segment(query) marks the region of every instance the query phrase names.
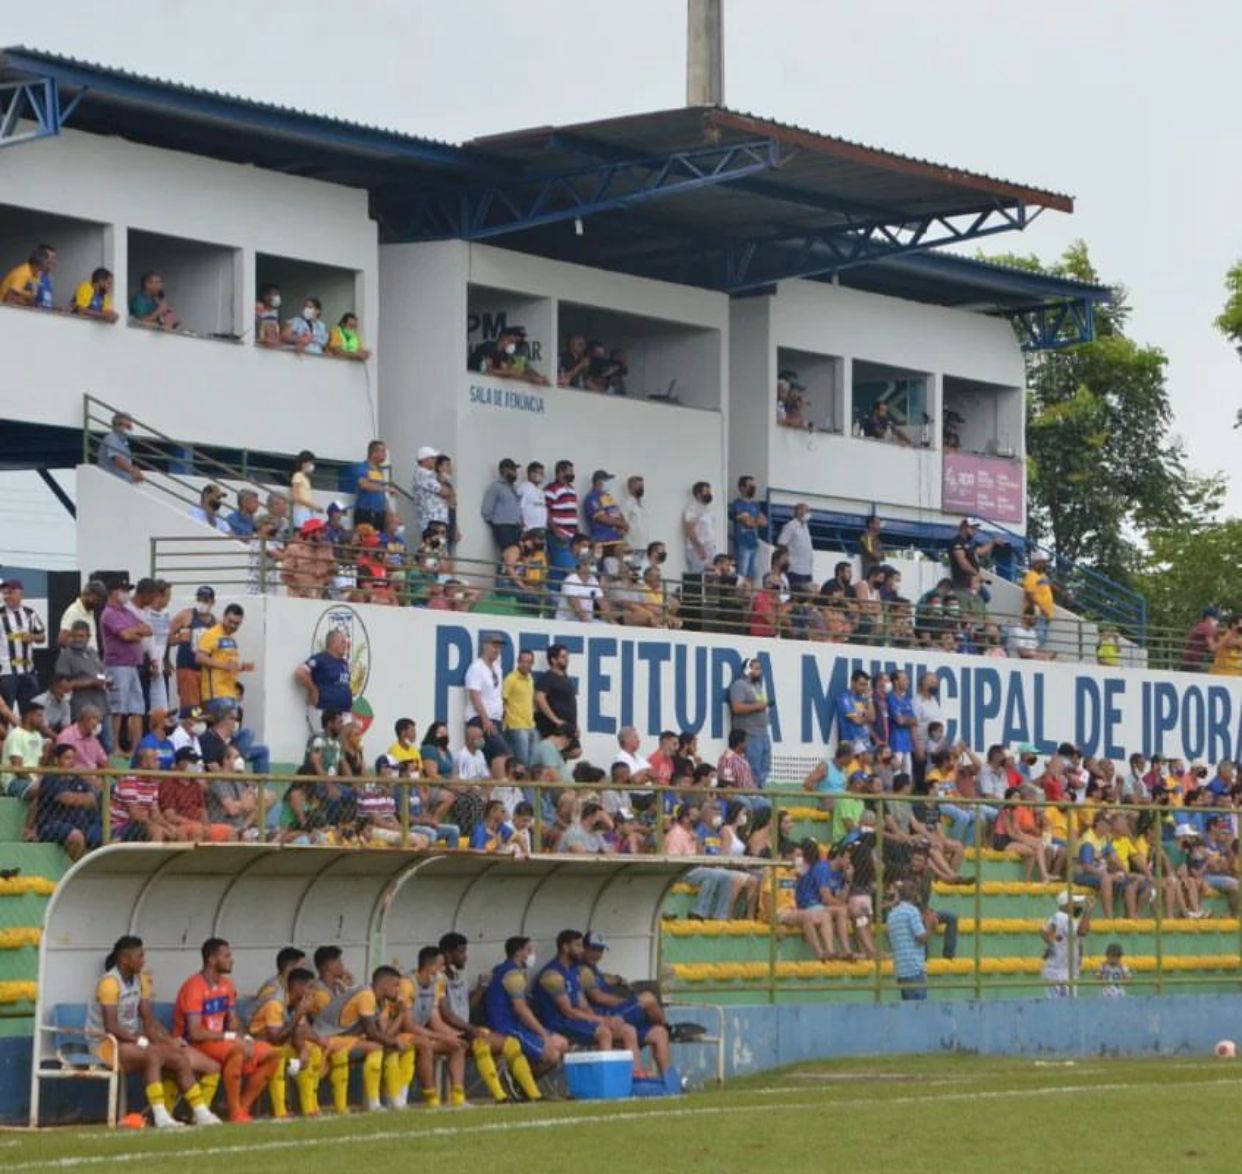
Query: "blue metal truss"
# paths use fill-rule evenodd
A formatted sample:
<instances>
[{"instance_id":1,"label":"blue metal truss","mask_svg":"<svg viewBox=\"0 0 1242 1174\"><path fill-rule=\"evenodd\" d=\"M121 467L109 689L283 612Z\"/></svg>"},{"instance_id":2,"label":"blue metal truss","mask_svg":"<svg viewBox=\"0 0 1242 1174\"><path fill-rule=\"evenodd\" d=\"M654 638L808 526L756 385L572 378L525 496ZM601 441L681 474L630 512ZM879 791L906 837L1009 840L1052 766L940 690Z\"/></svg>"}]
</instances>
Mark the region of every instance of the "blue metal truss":
<instances>
[{"instance_id":1,"label":"blue metal truss","mask_svg":"<svg viewBox=\"0 0 1242 1174\"><path fill-rule=\"evenodd\" d=\"M854 266L886 258L1025 228L1029 219L1027 205L1019 201L1000 201L917 216L860 218L812 232L777 233L766 240L744 242L724 250L722 284L731 293L745 293L789 279L823 276Z\"/></svg>"},{"instance_id":2,"label":"blue metal truss","mask_svg":"<svg viewBox=\"0 0 1242 1174\"><path fill-rule=\"evenodd\" d=\"M23 81L0 83L0 147L9 146L57 135L65 122L85 92L81 90L65 107L61 106L58 84L53 77L42 77ZM24 128L23 122L34 124Z\"/></svg>"},{"instance_id":3,"label":"blue metal truss","mask_svg":"<svg viewBox=\"0 0 1242 1174\"><path fill-rule=\"evenodd\" d=\"M722 146L718 145L654 157L602 163L549 175L503 179L486 185L426 194L417 199L410 219L402 226L401 239L411 241L452 238L480 240L568 220L591 216L702 188L728 184L740 178L779 168L782 159L780 145L775 139L760 139Z\"/></svg>"},{"instance_id":4,"label":"blue metal truss","mask_svg":"<svg viewBox=\"0 0 1242 1174\"><path fill-rule=\"evenodd\" d=\"M1063 301L1055 304L1030 306L1006 311L1006 315L1014 325L1023 350L1030 351L1059 349L1093 341L1095 336L1094 300L1083 298Z\"/></svg>"}]
</instances>

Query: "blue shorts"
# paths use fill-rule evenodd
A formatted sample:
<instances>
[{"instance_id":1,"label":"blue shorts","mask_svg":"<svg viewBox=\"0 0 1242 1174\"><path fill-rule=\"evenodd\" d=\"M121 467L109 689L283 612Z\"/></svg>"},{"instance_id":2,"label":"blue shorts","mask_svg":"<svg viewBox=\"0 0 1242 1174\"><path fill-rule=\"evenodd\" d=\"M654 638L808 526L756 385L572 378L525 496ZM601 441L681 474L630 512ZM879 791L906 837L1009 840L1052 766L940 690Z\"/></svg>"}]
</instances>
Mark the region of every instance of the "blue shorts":
<instances>
[{"instance_id":1,"label":"blue shorts","mask_svg":"<svg viewBox=\"0 0 1242 1174\"><path fill-rule=\"evenodd\" d=\"M647 1035L652 1025L647 1017L646 1012L636 996L627 1000L612 1011L613 1015L620 1018L636 1030L640 1045L645 1044Z\"/></svg>"},{"instance_id":2,"label":"blue shorts","mask_svg":"<svg viewBox=\"0 0 1242 1174\"><path fill-rule=\"evenodd\" d=\"M147 707L143 698L139 668L135 666L114 666L107 669L107 674L110 680L108 688L108 703L110 713L114 715L138 715L147 713Z\"/></svg>"},{"instance_id":3,"label":"blue shorts","mask_svg":"<svg viewBox=\"0 0 1242 1174\"><path fill-rule=\"evenodd\" d=\"M591 1022L574 1019L565 1019L550 1023L545 1023L545 1027L550 1031L562 1035L572 1043L588 1046L594 1046L596 1033L598 1026Z\"/></svg>"},{"instance_id":4,"label":"blue shorts","mask_svg":"<svg viewBox=\"0 0 1242 1174\"><path fill-rule=\"evenodd\" d=\"M544 1043L543 1038L523 1026L516 1025L511 1028L506 1028L500 1033L518 1041L527 1059L537 1062L543 1059L544 1051Z\"/></svg>"},{"instance_id":5,"label":"blue shorts","mask_svg":"<svg viewBox=\"0 0 1242 1174\"><path fill-rule=\"evenodd\" d=\"M94 849L100 847L102 836L101 824L94 823L81 827L68 820L51 818L39 822L37 828L39 842L64 844L75 830L81 832L88 848Z\"/></svg>"}]
</instances>

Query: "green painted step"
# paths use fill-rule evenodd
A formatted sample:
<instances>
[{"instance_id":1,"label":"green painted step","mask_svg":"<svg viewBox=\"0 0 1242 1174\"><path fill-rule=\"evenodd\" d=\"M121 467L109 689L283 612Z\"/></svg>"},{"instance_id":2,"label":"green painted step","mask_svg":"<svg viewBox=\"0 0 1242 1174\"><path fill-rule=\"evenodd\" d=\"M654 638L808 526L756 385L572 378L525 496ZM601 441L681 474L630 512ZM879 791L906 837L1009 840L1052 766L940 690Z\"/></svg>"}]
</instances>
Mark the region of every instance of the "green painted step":
<instances>
[{"instance_id":1,"label":"green painted step","mask_svg":"<svg viewBox=\"0 0 1242 1174\"><path fill-rule=\"evenodd\" d=\"M26 807L22 800L3 795L0 799L0 843L7 841L21 841L26 816Z\"/></svg>"},{"instance_id":2,"label":"green painted step","mask_svg":"<svg viewBox=\"0 0 1242 1174\"><path fill-rule=\"evenodd\" d=\"M44 877L55 882L67 871L70 863L66 854L58 845L26 842L0 842L0 868L20 867L22 875Z\"/></svg>"},{"instance_id":3,"label":"green painted step","mask_svg":"<svg viewBox=\"0 0 1242 1174\"><path fill-rule=\"evenodd\" d=\"M38 949L33 947L23 947L15 949L0 949L0 981L36 981L38 973Z\"/></svg>"}]
</instances>

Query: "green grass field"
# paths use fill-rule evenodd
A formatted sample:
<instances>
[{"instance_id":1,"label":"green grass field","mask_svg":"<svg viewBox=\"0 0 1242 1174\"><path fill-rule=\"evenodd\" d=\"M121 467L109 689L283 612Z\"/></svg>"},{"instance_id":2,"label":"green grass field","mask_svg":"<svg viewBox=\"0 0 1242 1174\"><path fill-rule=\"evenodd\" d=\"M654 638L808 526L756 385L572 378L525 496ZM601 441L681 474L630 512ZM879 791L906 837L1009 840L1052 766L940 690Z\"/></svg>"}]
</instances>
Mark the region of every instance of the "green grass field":
<instances>
[{"instance_id":1,"label":"green grass field","mask_svg":"<svg viewBox=\"0 0 1242 1174\"><path fill-rule=\"evenodd\" d=\"M0 1133L0 1168L5 1174L58 1169L210 1170L236 1174L282 1174L287 1170L386 1174L420 1167L520 1174L568 1170L617 1172L859 1171L878 1166L908 1174L921 1171L1111 1171L1115 1172L1238 1171L1242 1149L1234 1122L1242 1086L1242 1065L1211 1059L1032 1061L954 1055L863 1059L806 1065L732 1083L726 1090L657 1101L589 1102L433 1111L418 1109L341 1119L191 1130L173 1135L92 1128Z\"/></svg>"}]
</instances>

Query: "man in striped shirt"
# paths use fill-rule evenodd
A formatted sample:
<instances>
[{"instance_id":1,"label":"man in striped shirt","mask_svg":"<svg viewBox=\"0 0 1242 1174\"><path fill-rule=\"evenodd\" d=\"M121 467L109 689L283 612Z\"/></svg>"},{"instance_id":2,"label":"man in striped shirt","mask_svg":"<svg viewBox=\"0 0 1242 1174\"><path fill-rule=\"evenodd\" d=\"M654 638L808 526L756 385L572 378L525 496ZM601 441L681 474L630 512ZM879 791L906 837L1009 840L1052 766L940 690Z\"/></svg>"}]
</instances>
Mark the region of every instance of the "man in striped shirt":
<instances>
[{"instance_id":1,"label":"man in striped shirt","mask_svg":"<svg viewBox=\"0 0 1242 1174\"><path fill-rule=\"evenodd\" d=\"M893 970L904 1001L922 1001L927 999L926 976L926 943L928 934L923 915L911 899L911 892L908 882L903 880L896 887L898 902L891 910L887 919L888 938L893 957Z\"/></svg>"},{"instance_id":2,"label":"man in striped shirt","mask_svg":"<svg viewBox=\"0 0 1242 1174\"><path fill-rule=\"evenodd\" d=\"M0 611L0 695L8 706L23 710L39 691L33 660L33 646L46 644L46 630L38 615L23 603L23 582L11 577L0 583L3 607Z\"/></svg>"},{"instance_id":3,"label":"man in striped shirt","mask_svg":"<svg viewBox=\"0 0 1242 1174\"><path fill-rule=\"evenodd\" d=\"M555 479L545 490L544 494L548 517L548 555L553 570L550 587L555 592L559 587L559 583L573 568L572 541L579 528L579 498L573 486L575 474L573 464L570 460L559 460L555 467Z\"/></svg>"}]
</instances>

